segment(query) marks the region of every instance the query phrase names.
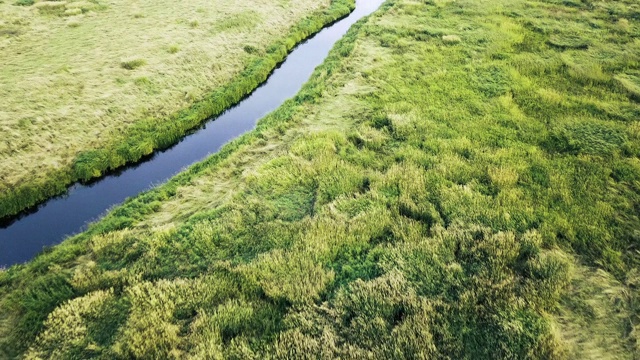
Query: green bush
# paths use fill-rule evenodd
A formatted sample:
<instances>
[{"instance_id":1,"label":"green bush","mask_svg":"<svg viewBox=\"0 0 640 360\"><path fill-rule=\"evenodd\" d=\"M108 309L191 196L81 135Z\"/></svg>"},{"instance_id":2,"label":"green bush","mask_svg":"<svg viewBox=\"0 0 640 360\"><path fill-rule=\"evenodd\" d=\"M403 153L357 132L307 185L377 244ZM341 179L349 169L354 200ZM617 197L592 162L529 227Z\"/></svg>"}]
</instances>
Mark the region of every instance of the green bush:
<instances>
[{"instance_id":1,"label":"green bush","mask_svg":"<svg viewBox=\"0 0 640 360\"><path fill-rule=\"evenodd\" d=\"M35 2L35 0L18 0L13 4L20 6L30 6L34 4Z\"/></svg>"}]
</instances>

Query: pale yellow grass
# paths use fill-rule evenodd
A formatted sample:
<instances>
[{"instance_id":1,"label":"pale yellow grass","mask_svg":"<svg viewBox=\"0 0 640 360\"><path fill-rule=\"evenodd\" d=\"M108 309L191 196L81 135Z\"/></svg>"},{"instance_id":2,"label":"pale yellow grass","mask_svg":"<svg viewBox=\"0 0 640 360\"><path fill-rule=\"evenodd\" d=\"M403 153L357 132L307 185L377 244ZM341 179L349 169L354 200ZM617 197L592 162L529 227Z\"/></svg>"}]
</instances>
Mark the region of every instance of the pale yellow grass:
<instances>
[{"instance_id":1,"label":"pale yellow grass","mask_svg":"<svg viewBox=\"0 0 640 360\"><path fill-rule=\"evenodd\" d=\"M60 167L69 167L78 151L101 147L137 121L149 117L163 119L203 97L205 93L229 82L249 61L286 34L289 29L303 18L321 8L328 7L330 0L200 0L183 1L162 0L110 0L95 4L87 2L68 2L63 6L43 6L41 2L29 7L13 5L13 1L0 2L0 157L0 189L42 177ZM124 63L141 60L131 71ZM258 54L249 54L245 47L257 48Z\"/></svg>"},{"instance_id":2,"label":"pale yellow grass","mask_svg":"<svg viewBox=\"0 0 640 360\"><path fill-rule=\"evenodd\" d=\"M573 359L634 359L633 350L629 349L625 339L634 334L629 334L631 321L632 311L629 306L635 301L634 294L635 289L624 284L614 278L611 274L599 269L588 268L574 261L573 268L571 272L571 283L557 312L554 316L558 329L558 335L562 341L567 357Z\"/></svg>"}]
</instances>

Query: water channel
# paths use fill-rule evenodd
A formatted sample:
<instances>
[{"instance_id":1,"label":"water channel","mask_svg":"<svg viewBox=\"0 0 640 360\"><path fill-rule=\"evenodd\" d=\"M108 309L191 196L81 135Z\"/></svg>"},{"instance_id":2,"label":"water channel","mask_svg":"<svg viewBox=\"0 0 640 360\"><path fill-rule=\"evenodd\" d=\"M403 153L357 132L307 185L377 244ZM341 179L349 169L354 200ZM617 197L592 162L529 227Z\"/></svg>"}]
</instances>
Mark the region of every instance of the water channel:
<instances>
[{"instance_id":1,"label":"water channel","mask_svg":"<svg viewBox=\"0 0 640 360\"><path fill-rule=\"evenodd\" d=\"M385 0L357 0L355 10L348 16L329 26L296 47L264 83L242 101L216 118L209 119L201 129L185 137L171 148L155 153L144 161L104 177L90 184L76 184L71 186L65 194L50 200L13 218L0 222L0 268L28 261L45 248L60 243L64 238L82 231L90 222L98 220L109 209L125 200L166 181L183 169L217 151L226 143L254 128L258 120L281 105L285 100L295 95L309 78L315 68L322 63L335 43L341 38L355 22L376 10Z\"/></svg>"}]
</instances>

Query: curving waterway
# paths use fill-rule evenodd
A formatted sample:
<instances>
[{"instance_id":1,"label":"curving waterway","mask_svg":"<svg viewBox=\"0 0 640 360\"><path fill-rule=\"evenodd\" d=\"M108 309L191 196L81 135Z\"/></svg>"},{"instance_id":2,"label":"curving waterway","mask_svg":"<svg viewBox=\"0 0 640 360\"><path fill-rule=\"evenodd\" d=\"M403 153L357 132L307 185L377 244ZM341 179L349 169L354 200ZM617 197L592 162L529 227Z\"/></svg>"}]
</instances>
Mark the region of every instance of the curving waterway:
<instances>
[{"instance_id":1,"label":"curving waterway","mask_svg":"<svg viewBox=\"0 0 640 360\"><path fill-rule=\"evenodd\" d=\"M296 47L264 83L241 102L215 119L210 119L203 128L185 137L177 144L166 150L156 153L144 161L107 176L88 185L76 184L70 187L66 194L52 199L18 216L0 223L0 268L28 261L45 248L60 243L65 237L83 231L88 223L97 220L115 205L122 203L125 199L165 182L184 168L216 152L226 143L254 128L258 120L281 105L285 100L295 95L309 78L315 68L322 63L335 43L341 38L355 22L376 10L385 0L356 0L356 8L350 15L326 28Z\"/></svg>"}]
</instances>

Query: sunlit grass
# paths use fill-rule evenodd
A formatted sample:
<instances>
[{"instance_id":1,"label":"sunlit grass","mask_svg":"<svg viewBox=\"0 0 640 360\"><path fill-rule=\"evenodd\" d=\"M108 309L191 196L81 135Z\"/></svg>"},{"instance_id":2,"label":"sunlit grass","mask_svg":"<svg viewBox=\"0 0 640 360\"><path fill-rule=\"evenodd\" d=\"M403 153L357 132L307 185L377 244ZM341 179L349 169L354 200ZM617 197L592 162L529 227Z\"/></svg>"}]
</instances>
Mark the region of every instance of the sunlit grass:
<instances>
[{"instance_id":1,"label":"sunlit grass","mask_svg":"<svg viewBox=\"0 0 640 360\"><path fill-rule=\"evenodd\" d=\"M181 173L166 184L128 201L88 229L25 265L0 272L0 324L0 344L15 352L37 356L104 357L355 358L447 358L634 359L638 351L640 253L637 248L640 201L640 105L615 77L638 71L637 44L630 34L640 31L634 21L616 41L625 46L611 46L609 36L637 8L632 0L587 5L581 2L468 0L425 2L396 0L351 31L296 97L259 122L257 129L226 145L221 152ZM602 22L589 29L589 49L563 48L549 42L551 34L576 33L586 19ZM442 36L458 34L461 42L445 43Z\"/></svg>"}]
</instances>

